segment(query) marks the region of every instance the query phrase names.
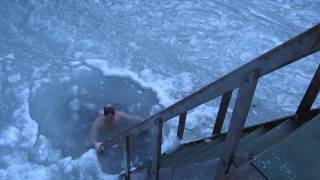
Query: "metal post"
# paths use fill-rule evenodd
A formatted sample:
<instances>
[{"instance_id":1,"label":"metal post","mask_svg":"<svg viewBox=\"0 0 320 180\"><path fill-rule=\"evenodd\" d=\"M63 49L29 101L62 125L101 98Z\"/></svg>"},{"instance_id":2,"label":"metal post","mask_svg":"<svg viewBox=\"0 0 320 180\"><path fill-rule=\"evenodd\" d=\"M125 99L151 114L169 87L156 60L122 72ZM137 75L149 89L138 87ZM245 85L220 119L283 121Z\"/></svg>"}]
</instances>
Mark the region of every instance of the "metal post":
<instances>
[{"instance_id":1,"label":"metal post","mask_svg":"<svg viewBox=\"0 0 320 180\"><path fill-rule=\"evenodd\" d=\"M152 180L158 180L159 178L159 173L160 163L161 153L162 135L163 120L161 118L155 120L155 124L153 130L153 150L152 167Z\"/></svg>"},{"instance_id":2,"label":"metal post","mask_svg":"<svg viewBox=\"0 0 320 180\"><path fill-rule=\"evenodd\" d=\"M311 108L319 92L320 86L320 65L319 65L314 75L302 100L296 112L296 114L298 114L309 111Z\"/></svg>"},{"instance_id":3,"label":"metal post","mask_svg":"<svg viewBox=\"0 0 320 180\"><path fill-rule=\"evenodd\" d=\"M232 158L236 150L237 145L240 139L245 123L251 104L259 77L259 70L254 70L253 72L249 73L247 77L243 80L240 86L231 119L226 140L226 144L225 149L221 155L219 164L216 173L216 179L222 179L229 169Z\"/></svg>"},{"instance_id":4,"label":"metal post","mask_svg":"<svg viewBox=\"0 0 320 180\"><path fill-rule=\"evenodd\" d=\"M187 113L188 112L183 112L185 113L181 113L179 117L179 123L177 132L177 136L181 141L182 139L184 134L185 124Z\"/></svg>"},{"instance_id":5,"label":"metal post","mask_svg":"<svg viewBox=\"0 0 320 180\"><path fill-rule=\"evenodd\" d=\"M219 135L221 131L224 121L228 108L232 94L233 91L229 91L225 93L224 93L222 97L219 109L215 123L214 130L213 128L212 136Z\"/></svg>"},{"instance_id":6,"label":"metal post","mask_svg":"<svg viewBox=\"0 0 320 180\"><path fill-rule=\"evenodd\" d=\"M125 136L123 142L123 160L125 171L125 180L130 180L130 141L129 136Z\"/></svg>"}]
</instances>

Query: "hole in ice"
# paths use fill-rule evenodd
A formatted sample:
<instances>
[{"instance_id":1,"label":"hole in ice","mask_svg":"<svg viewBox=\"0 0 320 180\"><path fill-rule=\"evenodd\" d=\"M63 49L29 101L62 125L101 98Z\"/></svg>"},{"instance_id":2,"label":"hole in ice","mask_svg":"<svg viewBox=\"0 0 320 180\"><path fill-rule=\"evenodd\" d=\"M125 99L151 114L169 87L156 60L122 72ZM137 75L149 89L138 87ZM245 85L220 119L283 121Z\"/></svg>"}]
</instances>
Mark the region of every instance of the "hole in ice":
<instances>
[{"instance_id":1,"label":"hole in ice","mask_svg":"<svg viewBox=\"0 0 320 180\"><path fill-rule=\"evenodd\" d=\"M90 148L87 143L91 126L98 115L102 113L103 106L107 104L113 104L117 110L123 111L130 114L138 115L145 118L149 116L153 106L158 104L158 100L155 93L150 89L144 88L130 78L111 76L103 76L100 72L92 71L83 71L80 73L72 73L68 78L54 77L50 77L50 82L43 84L33 91L30 101L30 111L32 118L39 124L39 133L50 139L54 147L60 149L63 156L69 156L78 157ZM131 126L131 122L127 122L121 130L117 129L115 133L123 130ZM119 169L120 164L113 163L112 169ZM109 160L121 162L118 158ZM114 151L120 151L120 150L114 147ZM111 155L115 154L110 151Z\"/></svg>"}]
</instances>

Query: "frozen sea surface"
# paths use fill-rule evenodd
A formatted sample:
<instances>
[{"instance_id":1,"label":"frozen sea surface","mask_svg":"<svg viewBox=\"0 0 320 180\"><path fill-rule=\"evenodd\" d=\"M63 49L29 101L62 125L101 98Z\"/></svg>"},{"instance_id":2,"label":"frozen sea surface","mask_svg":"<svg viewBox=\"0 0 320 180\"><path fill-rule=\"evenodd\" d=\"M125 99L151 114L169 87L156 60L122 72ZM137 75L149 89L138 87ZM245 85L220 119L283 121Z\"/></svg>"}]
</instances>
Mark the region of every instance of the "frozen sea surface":
<instances>
[{"instance_id":1,"label":"frozen sea surface","mask_svg":"<svg viewBox=\"0 0 320 180\"><path fill-rule=\"evenodd\" d=\"M77 143L86 137L88 128L105 103L114 103L124 111L146 117L158 111L242 65L261 54L320 22L320 0L288 0L246 1L242 0L218 1L147 1L121 0L53 1L47 0L37 1L1 0L0 5L0 164L0 179L117 179L117 176L101 170L99 161L94 151ZM254 124L262 122L294 112L309 82L319 63L320 57L318 53L261 79L257 89L247 124ZM208 136L211 131L219 103L219 98L195 109L187 118L185 140ZM177 118L165 125L163 151L171 150L178 142L175 138ZM68 143L62 142L60 137L64 137ZM233 110L230 106L228 118ZM315 104L320 105L319 97Z\"/></svg>"}]
</instances>

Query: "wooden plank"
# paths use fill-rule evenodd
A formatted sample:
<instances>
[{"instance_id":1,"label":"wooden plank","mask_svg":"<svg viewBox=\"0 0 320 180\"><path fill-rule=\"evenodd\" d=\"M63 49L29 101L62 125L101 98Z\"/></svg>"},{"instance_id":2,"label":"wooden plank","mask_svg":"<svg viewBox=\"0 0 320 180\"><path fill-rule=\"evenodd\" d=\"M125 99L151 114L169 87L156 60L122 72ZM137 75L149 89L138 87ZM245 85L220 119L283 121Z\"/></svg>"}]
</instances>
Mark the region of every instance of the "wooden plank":
<instances>
[{"instance_id":1,"label":"wooden plank","mask_svg":"<svg viewBox=\"0 0 320 180\"><path fill-rule=\"evenodd\" d=\"M222 97L218 113L215 123L214 130L213 128L212 136L218 135L222 132L221 131L225 118L227 112L231 97L232 97L232 92L234 91L229 91L225 93L224 93Z\"/></svg>"},{"instance_id":2,"label":"wooden plank","mask_svg":"<svg viewBox=\"0 0 320 180\"><path fill-rule=\"evenodd\" d=\"M227 177L226 179L231 180L266 180L269 178L267 178L262 174L253 166L251 164L247 163L238 168L233 170Z\"/></svg>"},{"instance_id":3,"label":"wooden plank","mask_svg":"<svg viewBox=\"0 0 320 180\"><path fill-rule=\"evenodd\" d=\"M153 148L152 165L152 180L159 180L159 172L160 164L161 152L162 138L162 134L163 120L161 119L157 119L159 120L155 121L153 133Z\"/></svg>"},{"instance_id":4,"label":"wooden plank","mask_svg":"<svg viewBox=\"0 0 320 180\"><path fill-rule=\"evenodd\" d=\"M298 108L296 113L298 114L309 111L311 108L319 92L320 86L320 65L319 65L314 75L306 92Z\"/></svg>"},{"instance_id":5,"label":"wooden plank","mask_svg":"<svg viewBox=\"0 0 320 180\"><path fill-rule=\"evenodd\" d=\"M249 158L251 158L256 155L260 153L266 149L279 142L283 139L285 138L293 132L298 128L299 128L299 125L290 120L288 120L269 131L265 134L257 139L248 144L244 146L242 146L237 149L237 153L242 154L247 154ZM240 161L235 158L233 161L235 164L239 165L242 163L240 158Z\"/></svg>"},{"instance_id":6,"label":"wooden plank","mask_svg":"<svg viewBox=\"0 0 320 180\"><path fill-rule=\"evenodd\" d=\"M231 160L234 155L242 133L245 123L251 104L259 77L259 72L260 71L256 70L248 74L248 77L244 79L239 89L234 109L232 115L230 124L228 132L226 139L226 144L225 149L223 153L220 158L220 162L216 178L219 179L223 177L227 173L230 166Z\"/></svg>"},{"instance_id":7,"label":"wooden plank","mask_svg":"<svg viewBox=\"0 0 320 180\"><path fill-rule=\"evenodd\" d=\"M129 136L125 136L124 140L123 141L123 161L125 169L125 180L130 180L130 141Z\"/></svg>"},{"instance_id":8,"label":"wooden plank","mask_svg":"<svg viewBox=\"0 0 320 180\"><path fill-rule=\"evenodd\" d=\"M245 163L254 156L258 154L266 149L271 146L277 143L281 140L289 135L290 133L295 131L300 125L295 122L297 122L302 124L308 121L309 121L316 116L320 114L320 109L314 109L301 114L299 114L299 116L294 115L289 118L285 119L288 121L286 121L272 129L264 135L246 145L242 145L237 148L237 153L234 158L232 162L236 165L238 166L244 163ZM267 126L269 125L264 125Z\"/></svg>"},{"instance_id":9,"label":"wooden plank","mask_svg":"<svg viewBox=\"0 0 320 180\"><path fill-rule=\"evenodd\" d=\"M213 160L209 160L205 162L188 164L184 166L170 167L164 168L160 170L161 178L165 180L188 179L199 180L197 179L206 180L212 180L215 175L215 171L211 170L216 168L218 163L217 159Z\"/></svg>"},{"instance_id":10,"label":"wooden plank","mask_svg":"<svg viewBox=\"0 0 320 180\"><path fill-rule=\"evenodd\" d=\"M183 112L185 113L181 113L179 119L179 123L177 132L177 136L181 141L182 139L184 134L185 124L187 113L188 112Z\"/></svg>"},{"instance_id":11,"label":"wooden plank","mask_svg":"<svg viewBox=\"0 0 320 180\"><path fill-rule=\"evenodd\" d=\"M272 146L256 156L250 161L254 166L269 179L276 179L299 180L303 179L310 180L315 180L319 179L320 175L320 168L319 164L320 160L320 136L319 132L320 126L320 116L318 115L310 121L306 123L280 142Z\"/></svg>"},{"instance_id":12,"label":"wooden plank","mask_svg":"<svg viewBox=\"0 0 320 180\"><path fill-rule=\"evenodd\" d=\"M195 92L160 112L150 117L144 121L112 138L112 142L117 142L121 141L122 137L126 135L136 135L147 130L152 127L155 121L160 118L166 121L178 115L204 103L240 86L242 80L247 74L255 69L260 69L260 76L263 76L278 69L316 52L320 51L320 24L318 24L313 27L273 49L256 58L221 78ZM111 144L108 139L103 145L106 147Z\"/></svg>"},{"instance_id":13,"label":"wooden plank","mask_svg":"<svg viewBox=\"0 0 320 180\"><path fill-rule=\"evenodd\" d=\"M161 180L181 180L185 179L192 180L199 180L197 179L206 180L212 180L214 176L215 175L213 170L212 169L216 167L218 163L217 159L213 160L211 160L201 163L197 163L189 164L185 166L169 167L160 169L159 174L160 172ZM132 175L132 179L137 180L148 180L150 179L150 175L148 171L146 170L140 170L142 171L133 172Z\"/></svg>"}]
</instances>

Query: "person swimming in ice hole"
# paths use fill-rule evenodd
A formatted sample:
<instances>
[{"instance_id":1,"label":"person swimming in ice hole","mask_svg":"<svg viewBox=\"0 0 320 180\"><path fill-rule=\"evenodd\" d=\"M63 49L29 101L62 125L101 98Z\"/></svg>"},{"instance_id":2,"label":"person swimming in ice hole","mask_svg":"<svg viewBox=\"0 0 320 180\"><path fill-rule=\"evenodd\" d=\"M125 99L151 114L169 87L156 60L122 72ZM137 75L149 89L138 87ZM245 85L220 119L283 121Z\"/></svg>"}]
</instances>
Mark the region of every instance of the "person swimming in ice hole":
<instances>
[{"instance_id":1,"label":"person swimming in ice hole","mask_svg":"<svg viewBox=\"0 0 320 180\"><path fill-rule=\"evenodd\" d=\"M95 121L91 128L91 142L98 154L102 153L104 150L103 143L102 141L106 140L111 137L109 137L103 133L112 130L116 130L117 132L117 127L114 127L117 125L121 123L121 121L130 121L130 123L135 122L142 121L143 119L142 118L138 116L130 115L124 112L116 110L113 106L109 104L109 105L105 106L103 110L103 114L98 117ZM101 134L104 134L104 137L101 137ZM100 139L99 140L98 135L100 135Z\"/></svg>"}]
</instances>

